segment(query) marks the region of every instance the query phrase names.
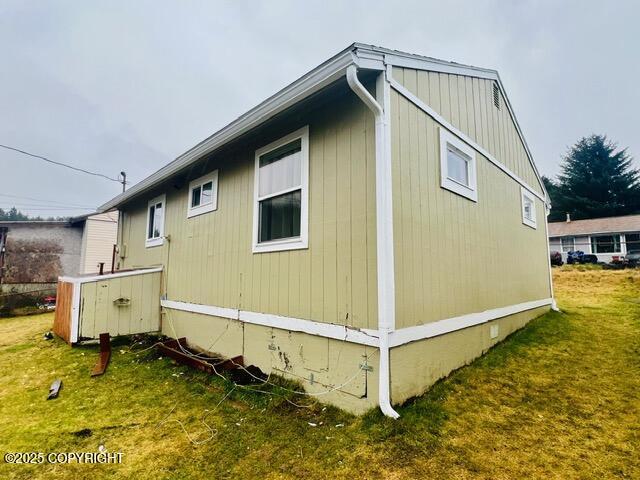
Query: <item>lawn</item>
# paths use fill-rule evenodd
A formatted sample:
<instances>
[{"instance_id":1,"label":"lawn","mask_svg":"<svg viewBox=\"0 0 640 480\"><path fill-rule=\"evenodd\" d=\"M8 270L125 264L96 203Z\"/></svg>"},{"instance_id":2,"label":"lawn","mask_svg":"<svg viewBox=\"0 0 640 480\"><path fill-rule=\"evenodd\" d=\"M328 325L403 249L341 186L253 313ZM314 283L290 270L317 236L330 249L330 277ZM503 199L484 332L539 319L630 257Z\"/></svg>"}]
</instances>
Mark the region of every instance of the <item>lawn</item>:
<instances>
[{"instance_id":1,"label":"lawn","mask_svg":"<svg viewBox=\"0 0 640 480\"><path fill-rule=\"evenodd\" d=\"M97 358L96 347L70 348L60 341L42 339L52 322L51 314L0 320L0 453L97 451L101 444L108 452L123 452L122 464L97 465L75 464L10 465L0 462L0 478L122 478L151 479L228 478L306 479L343 478L465 478L498 479L529 478L640 478L640 271L608 271L565 267L553 270L557 295L563 314L550 313L535 320L473 364L458 371L423 395L397 409L402 417L394 422L375 411L358 418L271 386L250 390L180 367L151 350L139 352L126 343L116 346L107 374L93 379L88 376ZM49 385L57 377L65 382L57 400L45 401Z\"/></svg>"}]
</instances>

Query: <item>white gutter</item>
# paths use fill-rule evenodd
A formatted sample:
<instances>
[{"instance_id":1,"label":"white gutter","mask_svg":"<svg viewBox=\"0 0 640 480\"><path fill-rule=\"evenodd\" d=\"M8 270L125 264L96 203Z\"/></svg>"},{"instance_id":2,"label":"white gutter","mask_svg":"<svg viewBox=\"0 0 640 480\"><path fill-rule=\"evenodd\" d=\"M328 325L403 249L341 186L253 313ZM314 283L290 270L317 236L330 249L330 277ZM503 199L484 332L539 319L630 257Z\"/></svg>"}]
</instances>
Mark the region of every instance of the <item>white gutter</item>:
<instances>
[{"instance_id":1,"label":"white gutter","mask_svg":"<svg viewBox=\"0 0 640 480\"><path fill-rule=\"evenodd\" d=\"M104 212L114 209L138 196L147 192L159 183L168 179L215 150L246 133L283 111L344 76L346 67L352 64L358 60L354 53L355 47L352 45L247 112L228 125L195 146L159 170L111 200L100 206L97 212Z\"/></svg>"},{"instance_id":2,"label":"white gutter","mask_svg":"<svg viewBox=\"0 0 640 480\"><path fill-rule=\"evenodd\" d=\"M398 419L399 415L393 408L390 401L390 364L389 333L395 328L395 294L392 206L391 162L389 130L389 120L390 92L385 70L379 74L376 85L377 97L382 99L382 107L360 82L357 76L357 67L351 64L346 71L347 82L352 90L375 115L376 196L377 261L378 301L379 363L379 405L382 412L389 417Z\"/></svg>"}]
</instances>

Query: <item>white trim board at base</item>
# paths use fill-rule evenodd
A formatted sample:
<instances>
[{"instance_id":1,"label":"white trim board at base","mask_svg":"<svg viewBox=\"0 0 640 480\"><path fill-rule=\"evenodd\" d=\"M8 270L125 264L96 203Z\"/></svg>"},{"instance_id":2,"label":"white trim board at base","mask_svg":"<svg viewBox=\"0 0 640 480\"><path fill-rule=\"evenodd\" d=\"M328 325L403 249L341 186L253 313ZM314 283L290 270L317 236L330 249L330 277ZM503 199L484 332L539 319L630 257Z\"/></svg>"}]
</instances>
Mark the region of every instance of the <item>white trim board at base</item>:
<instances>
[{"instance_id":1,"label":"white trim board at base","mask_svg":"<svg viewBox=\"0 0 640 480\"><path fill-rule=\"evenodd\" d=\"M479 325L494 320L552 304L552 298L545 299L518 304L455 317L421 325L397 330L390 333L390 346L391 348L406 344L415 341L431 338L466 328Z\"/></svg>"},{"instance_id":2,"label":"white trim board at base","mask_svg":"<svg viewBox=\"0 0 640 480\"><path fill-rule=\"evenodd\" d=\"M357 329L352 327L308 320L263 313L244 311L236 309L214 306L202 305L162 299L161 306L166 308L236 320L241 322L292 331L307 333L313 335L340 340L363 345L378 346L377 330L371 330Z\"/></svg>"},{"instance_id":3,"label":"white trim board at base","mask_svg":"<svg viewBox=\"0 0 640 480\"><path fill-rule=\"evenodd\" d=\"M368 346L379 347L378 331L371 329L359 329L347 326L269 314L245 311L232 308L196 304L162 299L161 306L169 309L212 316L234 320L241 322L309 334ZM551 297L540 300L532 301L441 320L421 325L395 330L389 333L389 343L391 348L400 346L411 342L435 337L526 311L553 304Z\"/></svg>"}]
</instances>

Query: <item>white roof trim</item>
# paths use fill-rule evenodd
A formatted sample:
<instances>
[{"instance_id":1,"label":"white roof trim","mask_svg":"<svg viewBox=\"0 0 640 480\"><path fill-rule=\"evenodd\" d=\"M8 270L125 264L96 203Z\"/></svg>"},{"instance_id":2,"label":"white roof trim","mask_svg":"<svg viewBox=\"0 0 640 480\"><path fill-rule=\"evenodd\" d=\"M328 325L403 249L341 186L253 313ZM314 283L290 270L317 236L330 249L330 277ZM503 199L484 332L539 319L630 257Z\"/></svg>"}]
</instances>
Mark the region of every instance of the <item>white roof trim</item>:
<instances>
[{"instance_id":1,"label":"white roof trim","mask_svg":"<svg viewBox=\"0 0 640 480\"><path fill-rule=\"evenodd\" d=\"M498 74L495 70L487 69L461 64L360 43L354 43L300 78L264 101L223 128L178 157L173 161L121 194L99 207L99 213L111 210L151 189L157 184L168 179L199 159L242 135L345 75L347 67L352 64L365 69L384 70L387 65L462 75L494 80L498 84L525 150L547 199L548 195Z\"/></svg>"},{"instance_id":2,"label":"white roof trim","mask_svg":"<svg viewBox=\"0 0 640 480\"><path fill-rule=\"evenodd\" d=\"M98 211L103 212L115 208L134 197L148 190L158 183L169 178L187 166L211 152L261 124L284 110L325 87L345 75L346 67L354 63L358 64L357 59L353 52L353 45L341 52L280 91L177 158L167 165L121 194L99 207Z\"/></svg>"}]
</instances>

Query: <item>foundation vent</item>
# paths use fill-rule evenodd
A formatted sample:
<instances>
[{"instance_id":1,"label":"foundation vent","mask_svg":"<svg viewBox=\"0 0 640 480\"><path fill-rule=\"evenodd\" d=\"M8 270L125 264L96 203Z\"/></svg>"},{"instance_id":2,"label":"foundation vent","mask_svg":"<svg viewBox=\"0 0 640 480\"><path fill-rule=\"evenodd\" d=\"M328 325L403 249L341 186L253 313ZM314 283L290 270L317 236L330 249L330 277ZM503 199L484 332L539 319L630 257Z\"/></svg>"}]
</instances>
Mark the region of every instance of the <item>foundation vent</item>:
<instances>
[{"instance_id":1,"label":"foundation vent","mask_svg":"<svg viewBox=\"0 0 640 480\"><path fill-rule=\"evenodd\" d=\"M493 339L497 338L499 334L499 325L497 324L495 324L490 326L490 338Z\"/></svg>"}]
</instances>

